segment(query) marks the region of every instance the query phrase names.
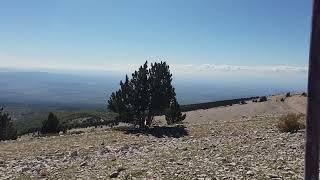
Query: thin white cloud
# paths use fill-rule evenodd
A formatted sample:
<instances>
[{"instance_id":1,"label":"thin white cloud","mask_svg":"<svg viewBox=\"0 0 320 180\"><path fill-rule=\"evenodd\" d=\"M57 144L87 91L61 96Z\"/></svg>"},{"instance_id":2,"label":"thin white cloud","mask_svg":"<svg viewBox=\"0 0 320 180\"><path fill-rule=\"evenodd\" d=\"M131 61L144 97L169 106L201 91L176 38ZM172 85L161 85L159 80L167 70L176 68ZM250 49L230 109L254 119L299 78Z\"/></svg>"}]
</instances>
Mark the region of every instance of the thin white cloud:
<instances>
[{"instance_id":1,"label":"thin white cloud","mask_svg":"<svg viewBox=\"0 0 320 180\"><path fill-rule=\"evenodd\" d=\"M11 56L0 55L0 68L16 69L29 70L52 71L114 71L118 72L131 73L139 67L139 64L81 64L56 63L53 60L49 61L41 61L31 60L24 58L23 59ZM258 72L265 73L263 72L284 73L307 73L309 67L305 66L289 66L285 65L265 66L249 66L227 65L203 64L170 64L171 72L178 73L192 73L197 72L202 73L225 72Z\"/></svg>"},{"instance_id":2,"label":"thin white cloud","mask_svg":"<svg viewBox=\"0 0 320 180\"><path fill-rule=\"evenodd\" d=\"M284 65L266 66L247 66L229 65L225 65L205 64L196 64L190 65L192 64L186 65L179 64L177 65L173 65L171 66L175 71L188 73L189 72L217 72L215 71L222 72L239 72L243 71L244 72L300 72L305 73L309 70L307 66L288 66Z\"/></svg>"}]
</instances>

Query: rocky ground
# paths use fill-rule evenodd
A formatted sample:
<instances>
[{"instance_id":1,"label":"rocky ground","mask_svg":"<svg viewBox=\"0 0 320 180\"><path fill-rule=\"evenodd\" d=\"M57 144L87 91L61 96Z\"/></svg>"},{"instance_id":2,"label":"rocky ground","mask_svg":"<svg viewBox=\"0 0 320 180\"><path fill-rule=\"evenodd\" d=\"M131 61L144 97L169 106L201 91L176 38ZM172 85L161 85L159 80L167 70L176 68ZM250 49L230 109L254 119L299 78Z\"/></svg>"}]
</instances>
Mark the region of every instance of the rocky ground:
<instances>
[{"instance_id":1,"label":"rocky ground","mask_svg":"<svg viewBox=\"0 0 320 180\"><path fill-rule=\"evenodd\" d=\"M183 126L173 127L159 127L144 133L132 131L119 127L114 128L78 129L68 134L48 137L23 137L15 141L0 142L0 179L108 179L112 178L125 179L303 179L304 149L305 132L303 130L293 134L279 132L276 126L279 117L283 114L302 111L305 99L297 95L279 103L277 96L269 98L268 102L240 105L188 112ZM157 122L161 124L163 117L157 117Z\"/></svg>"}]
</instances>

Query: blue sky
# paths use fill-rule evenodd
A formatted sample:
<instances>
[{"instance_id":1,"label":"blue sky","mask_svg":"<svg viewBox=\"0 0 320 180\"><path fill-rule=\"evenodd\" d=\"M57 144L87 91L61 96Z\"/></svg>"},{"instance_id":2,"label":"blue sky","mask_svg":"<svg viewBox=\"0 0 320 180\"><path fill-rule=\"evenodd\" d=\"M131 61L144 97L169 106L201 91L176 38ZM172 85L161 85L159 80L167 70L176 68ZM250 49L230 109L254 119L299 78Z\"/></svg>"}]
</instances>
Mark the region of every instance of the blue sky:
<instances>
[{"instance_id":1,"label":"blue sky","mask_svg":"<svg viewBox=\"0 0 320 180\"><path fill-rule=\"evenodd\" d=\"M265 1L257 0L120 0L30 0L26 1L16 0L1 0L0 5L0 67L62 67L90 67L94 68L105 67L114 67L129 64L141 64L146 60L153 61L157 59L166 60L169 64L194 65L223 65L252 67L259 66L284 66L305 67L308 62L308 57L311 11L311 0L269 0Z\"/></svg>"}]
</instances>

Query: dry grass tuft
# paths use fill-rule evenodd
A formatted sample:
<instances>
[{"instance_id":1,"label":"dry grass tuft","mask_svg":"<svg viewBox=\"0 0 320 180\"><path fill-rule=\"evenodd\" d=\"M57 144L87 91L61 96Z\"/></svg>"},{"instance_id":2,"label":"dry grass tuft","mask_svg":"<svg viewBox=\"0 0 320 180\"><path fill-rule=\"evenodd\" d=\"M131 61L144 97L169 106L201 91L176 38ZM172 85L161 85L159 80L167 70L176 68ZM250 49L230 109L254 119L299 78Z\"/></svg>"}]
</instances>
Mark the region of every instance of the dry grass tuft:
<instances>
[{"instance_id":1,"label":"dry grass tuft","mask_svg":"<svg viewBox=\"0 0 320 180\"><path fill-rule=\"evenodd\" d=\"M289 114L282 116L279 120L277 125L278 129L282 132L289 132L294 133L301 129L304 129L305 127L304 123L301 123L302 119L304 119L304 115L302 114L296 114L290 113L292 114Z\"/></svg>"}]
</instances>

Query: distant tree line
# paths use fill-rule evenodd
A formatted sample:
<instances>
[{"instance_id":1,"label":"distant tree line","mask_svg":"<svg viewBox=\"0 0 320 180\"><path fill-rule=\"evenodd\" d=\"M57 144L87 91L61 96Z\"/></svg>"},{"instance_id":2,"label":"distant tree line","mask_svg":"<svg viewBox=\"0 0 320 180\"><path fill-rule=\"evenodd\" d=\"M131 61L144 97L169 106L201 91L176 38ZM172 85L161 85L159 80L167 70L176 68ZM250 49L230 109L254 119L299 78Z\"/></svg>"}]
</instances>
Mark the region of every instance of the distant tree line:
<instances>
[{"instance_id":1,"label":"distant tree line","mask_svg":"<svg viewBox=\"0 0 320 180\"><path fill-rule=\"evenodd\" d=\"M182 105L181 107L181 111L184 112L197 110L202 109L206 109L218 107L227 106L231 106L235 104L246 104L242 102L259 99L259 96L255 96L255 97L242 98L226 100L212 102L200 103L194 104ZM257 102L256 100L255 102Z\"/></svg>"},{"instance_id":2,"label":"distant tree line","mask_svg":"<svg viewBox=\"0 0 320 180\"><path fill-rule=\"evenodd\" d=\"M152 63L149 69L147 61L138 70L133 73L130 80L127 74L124 82L120 80L120 89L117 91L112 93L108 101L108 108L118 114L117 120L120 122L130 123L142 127L151 127L154 116L165 114L167 122L167 124L172 124L180 122L184 120L186 116L181 113L180 106L176 98L175 88L172 85L172 75L166 62Z\"/></svg>"},{"instance_id":3,"label":"distant tree line","mask_svg":"<svg viewBox=\"0 0 320 180\"><path fill-rule=\"evenodd\" d=\"M118 122L115 117L117 115L114 113L109 113L100 115L86 114L76 114L72 114L71 117L60 119L54 114L55 113L50 112L47 117L46 119L42 120L42 124L40 125L41 126L28 128L28 127L18 134L20 136L26 134L32 133L33 134L55 134L61 132L66 133L67 131L68 130L78 128L86 128L90 127L107 126L111 126L111 127L116 125L120 122ZM80 119L78 118L83 119L80 121L72 122L73 119Z\"/></svg>"},{"instance_id":4,"label":"distant tree line","mask_svg":"<svg viewBox=\"0 0 320 180\"><path fill-rule=\"evenodd\" d=\"M115 125L116 122L114 121L104 121L102 120L98 117L94 117L88 118L83 121L80 123L71 124L67 122L60 122L60 121L57 116L50 112L47 119L42 122L42 126L40 131L42 135L43 134L51 134L58 133L61 131L65 133L66 133L67 130L75 128L83 128L92 127L92 126L96 127L104 125L108 125L110 126Z\"/></svg>"},{"instance_id":5,"label":"distant tree line","mask_svg":"<svg viewBox=\"0 0 320 180\"><path fill-rule=\"evenodd\" d=\"M111 119L107 120L102 119L98 117L89 117L84 120L80 122L75 123L63 122L61 124L61 131L64 131L76 128L82 128L95 127L97 128L99 126L108 126L112 127L113 126L118 125L118 121L113 117Z\"/></svg>"}]
</instances>

